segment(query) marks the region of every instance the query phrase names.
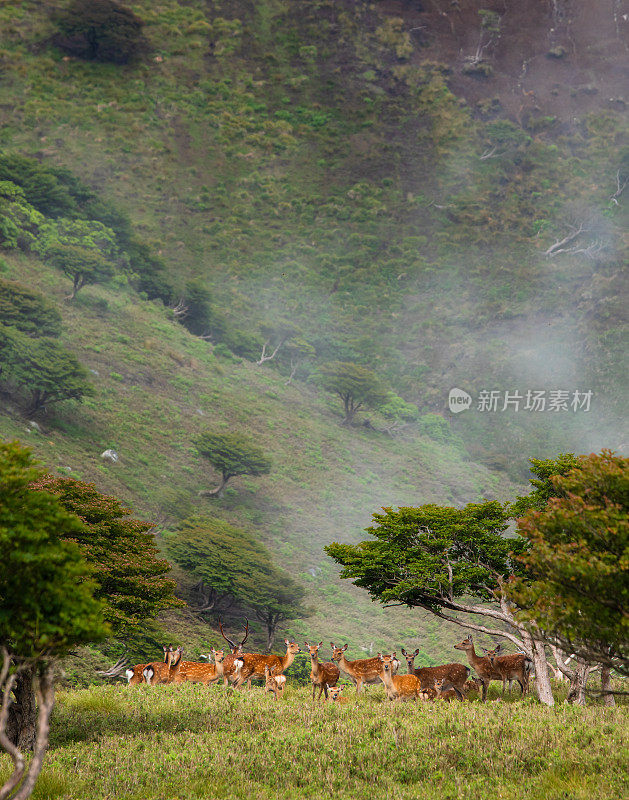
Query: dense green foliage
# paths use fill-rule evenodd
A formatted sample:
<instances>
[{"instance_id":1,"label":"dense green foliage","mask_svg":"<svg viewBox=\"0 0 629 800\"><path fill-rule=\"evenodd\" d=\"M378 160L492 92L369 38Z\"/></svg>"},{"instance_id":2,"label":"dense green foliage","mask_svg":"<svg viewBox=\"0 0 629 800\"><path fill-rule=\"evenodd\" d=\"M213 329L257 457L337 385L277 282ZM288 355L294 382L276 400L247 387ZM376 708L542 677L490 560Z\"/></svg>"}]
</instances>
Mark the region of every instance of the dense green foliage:
<instances>
[{"instance_id":1,"label":"dense green foliage","mask_svg":"<svg viewBox=\"0 0 629 800\"><path fill-rule=\"evenodd\" d=\"M341 577L353 579L356 585L367 590L373 598L385 603L399 602L428 609L453 608L457 598L471 595L485 602L493 602L498 582L522 571L515 559L523 552L526 544L522 538L504 538L509 516L503 506L494 500L478 504L469 504L461 509L427 505L414 508L387 509L373 515L374 525L365 530L375 538L356 545L333 544L326 546L326 552L343 566Z\"/></svg>"},{"instance_id":2,"label":"dense green foliage","mask_svg":"<svg viewBox=\"0 0 629 800\"><path fill-rule=\"evenodd\" d=\"M44 296L25 287L19 283L0 279L0 318L2 326L12 326L32 337L45 336L58 336L61 332L61 316L57 308Z\"/></svg>"},{"instance_id":3,"label":"dense green foliage","mask_svg":"<svg viewBox=\"0 0 629 800\"><path fill-rule=\"evenodd\" d=\"M131 512L114 497L103 495L91 485L73 479L45 476L33 484L33 488L56 496L61 506L81 519L83 526L70 537L79 547L82 555L89 565L97 587L95 594L104 604L104 616L117 636L128 634L133 627L156 615L160 610L181 604L174 596L175 582L165 577L170 568L168 562L157 557L158 552L151 531L153 525L130 517Z\"/></svg>"},{"instance_id":4,"label":"dense green foliage","mask_svg":"<svg viewBox=\"0 0 629 800\"><path fill-rule=\"evenodd\" d=\"M49 493L32 491L31 483L42 474L35 468L30 452L16 443L0 444L0 644L18 659L42 659L53 658L67 652L74 645L101 639L110 631L104 624L102 603L94 598L95 583L75 541L82 535L83 527L79 519L66 511L61 503Z\"/></svg>"},{"instance_id":5,"label":"dense green foliage","mask_svg":"<svg viewBox=\"0 0 629 800\"><path fill-rule=\"evenodd\" d=\"M553 494L542 510L530 510L518 523L518 531L530 544L522 558L533 581L516 585L512 593L532 621L567 652L581 653L589 660L610 662L624 674L629 675L629 460L603 450L601 454L580 457L572 470L558 473L547 479Z\"/></svg>"},{"instance_id":6,"label":"dense green foliage","mask_svg":"<svg viewBox=\"0 0 629 800\"><path fill-rule=\"evenodd\" d=\"M513 517L519 517L531 510L541 511L545 509L550 499L558 496L558 490L553 478L565 476L574 469L580 467L580 460L572 454L561 454L557 459L530 459L531 467L531 473L537 477L531 478L529 483L533 487L529 494L517 498L510 508L510 512Z\"/></svg>"},{"instance_id":7,"label":"dense green foliage","mask_svg":"<svg viewBox=\"0 0 629 800\"><path fill-rule=\"evenodd\" d=\"M216 518L193 518L184 522L168 539L168 553L179 566L198 583L197 587L203 604L201 610L220 614L228 608L233 615L235 603L242 617L252 611L263 623L267 632L267 647L272 643L278 625L287 620L306 616L307 612L302 603L305 593L303 588L293 581L289 574L275 566L268 550L251 535Z\"/></svg>"},{"instance_id":8,"label":"dense green foliage","mask_svg":"<svg viewBox=\"0 0 629 800\"><path fill-rule=\"evenodd\" d=\"M55 45L68 52L83 59L124 64L146 49L146 42L142 34L143 21L128 8L112 0L73 0L69 6L55 15L55 20L62 33L54 38Z\"/></svg>"}]
</instances>

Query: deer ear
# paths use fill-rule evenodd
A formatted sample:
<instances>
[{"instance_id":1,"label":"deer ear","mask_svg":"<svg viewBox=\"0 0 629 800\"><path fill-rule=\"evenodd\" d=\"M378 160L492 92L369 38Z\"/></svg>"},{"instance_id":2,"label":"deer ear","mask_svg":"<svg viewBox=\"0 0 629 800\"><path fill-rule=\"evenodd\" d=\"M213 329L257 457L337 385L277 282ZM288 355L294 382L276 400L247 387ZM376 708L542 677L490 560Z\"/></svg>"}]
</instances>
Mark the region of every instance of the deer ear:
<instances>
[{"instance_id":1,"label":"deer ear","mask_svg":"<svg viewBox=\"0 0 629 800\"><path fill-rule=\"evenodd\" d=\"M320 647L322 646L323 642L324 641L320 641L317 647L321 648Z\"/></svg>"},{"instance_id":2,"label":"deer ear","mask_svg":"<svg viewBox=\"0 0 629 800\"><path fill-rule=\"evenodd\" d=\"M404 648L401 648L401 651L402 655L406 657L407 655L407 653Z\"/></svg>"},{"instance_id":3,"label":"deer ear","mask_svg":"<svg viewBox=\"0 0 629 800\"><path fill-rule=\"evenodd\" d=\"M287 639L284 640L284 641L287 646L290 644L290 641Z\"/></svg>"},{"instance_id":4,"label":"deer ear","mask_svg":"<svg viewBox=\"0 0 629 800\"><path fill-rule=\"evenodd\" d=\"M420 651L419 652L419 648L417 648L414 653L414 657L418 656Z\"/></svg>"},{"instance_id":5,"label":"deer ear","mask_svg":"<svg viewBox=\"0 0 629 800\"><path fill-rule=\"evenodd\" d=\"M395 659L396 657L396 652L393 652L391 656L392 659Z\"/></svg>"},{"instance_id":6,"label":"deer ear","mask_svg":"<svg viewBox=\"0 0 629 800\"><path fill-rule=\"evenodd\" d=\"M304 643L307 648L311 647L310 646L308 642L306 640Z\"/></svg>"},{"instance_id":7,"label":"deer ear","mask_svg":"<svg viewBox=\"0 0 629 800\"><path fill-rule=\"evenodd\" d=\"M346 643L342 649L344 651L346 651L348 647L348 643L347 645Z\"/></svg>"},{"instance_id":8,"label":"deer ear","mask_svg":"<svg viewBox=\"0 0 629 800\"><path fill-rule=\"evenodd\" d=\"M381 653L377 653L378 660L379 659L382 663L383 659L382 655Z\"/></svg>"}]
</instances>

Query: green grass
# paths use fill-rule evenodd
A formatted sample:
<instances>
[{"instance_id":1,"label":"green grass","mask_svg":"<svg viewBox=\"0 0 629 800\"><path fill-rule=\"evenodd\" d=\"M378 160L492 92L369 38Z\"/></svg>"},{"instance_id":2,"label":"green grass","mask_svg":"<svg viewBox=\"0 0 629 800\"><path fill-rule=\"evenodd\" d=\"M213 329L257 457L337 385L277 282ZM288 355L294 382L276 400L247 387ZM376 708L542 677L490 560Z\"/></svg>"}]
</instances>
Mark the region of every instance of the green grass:
<instances>
[{"instance_id":1,"label":"green grass","mask_svg":"<svg viewBox=\"0 0 629 800\"><path fill-rule=\"evenodd\" d=\"M289 687L278 703L260 689L226 694L221 688L190 685L133 689L120 685L60 693L53 718L50 750L35 798L140 800L233 798L275 800L329 796L350 800L371 800L375 796L404 800L411 797L423 800L490 800L507 797L511 800L597 800L621 798L629 791L629 716L626 704L612 709L594 705L581 709L561 704L552 709L538 705L532 698L492 702L497 692L492 688L489 702L392 704L385 699L382 687L374 686L357 699L352 688L345 690L351 702L342 706L312 703L310 689ZM5 761L0 757L0 775Z\"/></svg>"}]
</instances>

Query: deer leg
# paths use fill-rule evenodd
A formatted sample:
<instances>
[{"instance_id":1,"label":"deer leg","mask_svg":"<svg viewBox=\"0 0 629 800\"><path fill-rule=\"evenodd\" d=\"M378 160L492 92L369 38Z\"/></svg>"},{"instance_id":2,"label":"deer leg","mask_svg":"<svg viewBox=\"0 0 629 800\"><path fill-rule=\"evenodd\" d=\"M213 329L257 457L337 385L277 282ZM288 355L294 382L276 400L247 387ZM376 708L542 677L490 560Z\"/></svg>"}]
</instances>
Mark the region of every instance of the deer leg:
<instances>
[{"instance_id":1,"label":"deer leg","mask_svg":"<svg viewBox=\"0 0 629 800\"><path fill-rule=\"evenodd\" d=\"M482 702L486 702L487 697L487 693L489 684L489 680L483 680L482 685L481 700Z\"/></svg>"},{"instance_id":2,"label":"deer leg","mask_svg":"<svg viewBox=\"0 0 629 800\"><path fill-rule=\"evenodd\" d=\"M356 687L356 693L359 694L361 690L362 686L362 681L359 679L357 679L355 683Z\"/></svg>"},{"instance_id":3,"label":"deer leg","mask_svg":"<svg viewBox=\"0 0 629 800\"><path fill-rule=\"evenodd\" d=\"M328 690L327 685L325 682L323 685L323 689L325 696L325 701L329 700L328 699ZM320 693L319 698L320 700L321 694L321 693Z\"/></svg>"}]
</instances>

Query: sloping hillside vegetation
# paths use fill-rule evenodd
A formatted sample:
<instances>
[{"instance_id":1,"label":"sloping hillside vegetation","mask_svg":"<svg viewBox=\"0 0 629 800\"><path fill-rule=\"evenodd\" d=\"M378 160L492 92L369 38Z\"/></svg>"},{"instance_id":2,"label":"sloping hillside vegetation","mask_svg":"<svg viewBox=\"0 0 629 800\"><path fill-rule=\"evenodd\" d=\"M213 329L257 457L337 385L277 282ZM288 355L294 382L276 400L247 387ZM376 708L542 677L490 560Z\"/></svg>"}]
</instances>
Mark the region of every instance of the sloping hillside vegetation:
<instances>
[{"instance_id":1,"label":"sloping hillside vegetation","mask_svg":"<svg viewBox=\"0 0 629 800\"><path fill-rule=\"evenodd\" d=\"M607 51L593 49L586 19L565 14L554 29L574 44L539 37L556 23L557 2L525 19L511 7L545 5L463 2L416 3L163 1L130 4L142 24L142 47L125 63L103 61L79 48L51 3L9 2L1 5L0 172L2 275L5 294L18 286L33 294L28 303L58 310L62 321L47 330L3 317L1 434L28 442L49 470L92 481L156 522L164 549L183 520L203 514L244 529L265 544L273 560L306 589L311 616L287 622L289 633L349 640L354 650L416 640L427 660L449 654L453 633L415 613L377 608L340 581L321 548L333 539L356 540L378 507L429 502L457 505L486 497L508 499L527 475L527 457L619 446L618 423L624 390L619 362L624 336L620 270L627 257L629 126ZM482 389L593 391L591 412L470 411L455 417L446 410L447 391L456 385L477 396ZM234 477L221 499L200 498L220 477L198 451L198 435L209 429L251 436L273 462L269 475ZM389 393L378 410L360 411L353 426L341 426L343 403L316 380L317 371L330 362L352 363L372 370ZM139 658L166 635L185 639L192 651L218 640L190 611L172 612L133 645ZM517 53L546 64L545 79L509 60L503 43L515 25L525 31ZM619 70L626 56L626 30L608 34ZM175 575L193 607L198 577L175 568ZM586 70L591 80L566 82L566 74ZM612 4L600 1L600 17L608 22ZM109 448L120 456L116 464L100 456ZM65 381L65 396L49 393Z\"/></svg>"}]
</instances>

